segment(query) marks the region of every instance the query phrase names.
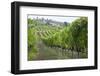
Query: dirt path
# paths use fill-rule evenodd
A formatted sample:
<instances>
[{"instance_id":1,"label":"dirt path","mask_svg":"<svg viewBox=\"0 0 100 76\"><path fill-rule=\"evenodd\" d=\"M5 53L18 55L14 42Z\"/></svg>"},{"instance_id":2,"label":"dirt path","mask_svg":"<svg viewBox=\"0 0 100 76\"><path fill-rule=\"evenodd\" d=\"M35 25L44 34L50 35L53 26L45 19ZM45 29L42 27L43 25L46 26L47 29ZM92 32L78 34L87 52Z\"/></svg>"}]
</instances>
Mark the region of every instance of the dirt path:
<instances>
[{"instance_id":1,"label":"dirt path","mask_svg":"<svg viewBox=\"0 0 100 76\"><path fill-rule=\"evenodd\" d=\"M67 51L62 51L62 49L54 48L49 47L45 45L41 39L39 39L37 43L37 47L38 55L36 59L37 60L46 60L59 59L68 59L66 58L70 59L69 58L68 56L72 53L65 52Z\"/></svg>"}]
</instances>

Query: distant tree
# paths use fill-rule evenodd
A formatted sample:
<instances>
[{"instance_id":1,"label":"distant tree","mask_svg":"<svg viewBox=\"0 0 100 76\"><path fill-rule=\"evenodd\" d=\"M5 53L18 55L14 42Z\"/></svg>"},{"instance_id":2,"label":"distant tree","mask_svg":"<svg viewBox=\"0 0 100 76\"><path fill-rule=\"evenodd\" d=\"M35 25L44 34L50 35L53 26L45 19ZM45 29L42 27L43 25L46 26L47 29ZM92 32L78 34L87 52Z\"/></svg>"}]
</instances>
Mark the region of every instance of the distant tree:
<instances>
[{"instance_id":1,"label":"distant tree","mask_svg":"<svg viewBox=\"0 0 100 76\"><path fill-rule=\"evenodd\" d=\"M28 20L28 24L33 24L33 20L29 18Z\"/></svg>"},{"instance_id":2,"label":"distant tree","mask_svg":"<svg viewBox=\"0 0 100 76\"><path fill-rule=\"evenodd\" d=\"M64 22L64 25L67 25L67 22Z\"/></svg>"}]
</instances>

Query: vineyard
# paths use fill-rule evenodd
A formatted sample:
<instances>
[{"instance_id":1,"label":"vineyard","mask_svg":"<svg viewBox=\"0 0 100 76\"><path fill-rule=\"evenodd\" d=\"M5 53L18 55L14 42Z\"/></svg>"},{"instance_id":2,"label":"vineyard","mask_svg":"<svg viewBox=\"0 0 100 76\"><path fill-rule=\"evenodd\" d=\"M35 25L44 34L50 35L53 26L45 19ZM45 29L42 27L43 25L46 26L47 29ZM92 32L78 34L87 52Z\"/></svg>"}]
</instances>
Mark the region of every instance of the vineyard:
<instances>
[{"instance_id":1,"label":"vineyard","mask_svg":"<svg viewBox=\"0 0 100 76\"><path fill-rule=\"evenodd\" d=\"M42 60L59 59L75 59L86 58L88 57L87 42L88 42L87 39L88 39L87 32L88 34L87 29L87 18L85 17L79 17L81 18L77 19L71 23L65 24L60 25L62 24L60 24L56 26L56 25L54 26L49 23L50 22L44 23L40 22L40 20L36 20L28 19L28 60Z\"/></svg>"}]
</instances>

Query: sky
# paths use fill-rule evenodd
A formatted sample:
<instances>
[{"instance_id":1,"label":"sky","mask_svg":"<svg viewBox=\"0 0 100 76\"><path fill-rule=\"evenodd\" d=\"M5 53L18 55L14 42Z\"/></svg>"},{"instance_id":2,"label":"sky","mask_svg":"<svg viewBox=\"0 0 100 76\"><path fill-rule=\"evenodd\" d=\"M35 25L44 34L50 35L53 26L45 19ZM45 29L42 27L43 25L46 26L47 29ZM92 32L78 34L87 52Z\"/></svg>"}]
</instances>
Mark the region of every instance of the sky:
<instances>
[{"instance_id":1,"label":"sky","mask_svg":"<svg viewBox=\"0 0 100 76\"><path fill-rule=\"evenodd\" d=\"M28 15L28 18L34 19L35 18L36 20L37 16L39 18L50 19L61 22L66 22L70 23L76 19L80 18L77 16L56 16L48 15L50 16L44 15Z\"/></svg>"}]
</instances>

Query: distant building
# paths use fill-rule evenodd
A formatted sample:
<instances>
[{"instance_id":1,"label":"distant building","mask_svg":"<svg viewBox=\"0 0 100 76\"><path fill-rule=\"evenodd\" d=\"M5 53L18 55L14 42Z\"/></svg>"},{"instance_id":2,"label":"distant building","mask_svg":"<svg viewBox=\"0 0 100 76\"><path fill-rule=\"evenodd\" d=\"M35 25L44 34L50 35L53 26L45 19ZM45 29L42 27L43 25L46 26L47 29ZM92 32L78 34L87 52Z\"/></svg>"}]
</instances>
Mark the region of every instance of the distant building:
<instances>
[{"instance_id":1,"label":"distant building","mask_svg":"<svg viewBox=\"0 0 100 76\"><path fill-rule=\"evenodd\" d=\"M55 20L41 18L40 20L40 18L36 18L37 21L41 24L46 24L54 26L59 26L57 27L62 26L63 26L67 24L67 22L65 22L53 21Z\"/></svg>"}]
</instances>

